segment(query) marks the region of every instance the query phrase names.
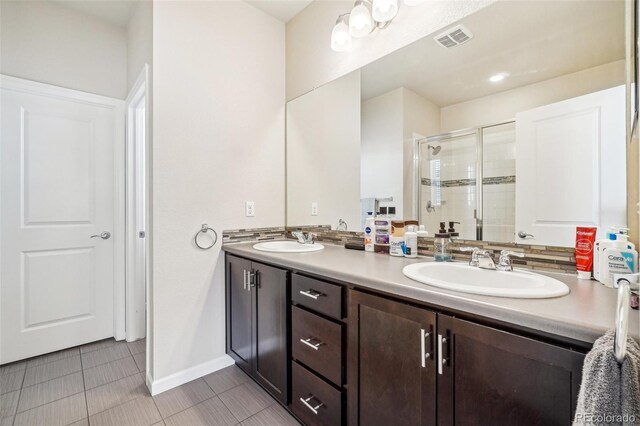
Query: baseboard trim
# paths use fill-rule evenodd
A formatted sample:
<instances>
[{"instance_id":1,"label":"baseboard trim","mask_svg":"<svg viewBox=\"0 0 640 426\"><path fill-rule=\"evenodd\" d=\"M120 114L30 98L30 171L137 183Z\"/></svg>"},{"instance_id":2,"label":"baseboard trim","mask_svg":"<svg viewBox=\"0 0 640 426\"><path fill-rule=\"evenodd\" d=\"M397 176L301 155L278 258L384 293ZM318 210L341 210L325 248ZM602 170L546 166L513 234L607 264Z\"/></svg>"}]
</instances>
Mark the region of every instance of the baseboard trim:
<instances>
[{"instance_id":1,"label":"baseboard trim","mask_svg":"<svg viewBox=\"0 0 640 426\"><path fill-rule=\"evenodd\" d=\"M156 395L211 373L234 364L235 362L229 355L223 355L223 356L181 371L172 374L163 378L156 380L152 380L148 375L147 378L151 395Z\"/></svg>"}]
</instances>

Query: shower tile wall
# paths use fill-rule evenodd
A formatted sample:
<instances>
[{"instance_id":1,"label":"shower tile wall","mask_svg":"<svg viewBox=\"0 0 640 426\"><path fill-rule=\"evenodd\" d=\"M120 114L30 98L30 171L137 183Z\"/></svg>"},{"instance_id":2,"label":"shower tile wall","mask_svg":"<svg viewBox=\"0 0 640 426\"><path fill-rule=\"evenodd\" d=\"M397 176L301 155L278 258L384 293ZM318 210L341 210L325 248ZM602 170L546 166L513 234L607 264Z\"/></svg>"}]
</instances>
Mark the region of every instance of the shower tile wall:
<instances>
[{"instance_id":1,"label":"shower tile wall","mask_svg":"<svg viewBox=\"0 0 640 426\"><path fill-rule=\"evenodd\" d=\"M443 146L438 155L433 155L431 150L425 147L421 154L421 196L420 217L431 237L439 228L439 222L461 222L456 227L461 239L472 240L476 239L476 163L477 155L475 134L433 144ZM483 239L487 241L514 242L515 206L515 125L511 123L483 129L483 215ZM427 212L427 201L431 201L434 210Z\"/></svg>"}]
</instances>

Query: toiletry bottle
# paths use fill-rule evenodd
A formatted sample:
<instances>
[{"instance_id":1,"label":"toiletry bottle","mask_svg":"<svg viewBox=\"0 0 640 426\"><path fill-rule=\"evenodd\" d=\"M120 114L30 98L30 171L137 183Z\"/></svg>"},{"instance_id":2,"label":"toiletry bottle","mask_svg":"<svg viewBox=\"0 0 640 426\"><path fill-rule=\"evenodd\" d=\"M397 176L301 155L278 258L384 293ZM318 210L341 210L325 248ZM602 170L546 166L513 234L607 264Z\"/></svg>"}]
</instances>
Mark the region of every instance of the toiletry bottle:
<instances>
[{"instance_id":1,"label":"toiletry bottle","mask_svg":"<svg viewBox=\"0 0 640 426\"><path fill-rule=\"evenodd\" d=\"M385 207L381 207L380 210L381 215L379 216L374 219L375 229L374 251L377 253L389 253L390 224L390 219L385 216L386 214L387 209Z\"/></svg>"},{"instance_id":2,"label":"toiletry bottle","mask_svg":"<svg viewBox=\"0 0 640 426\"><path fill-rule=\"evenodd\" d=\"M418 221L409 220L405 222L405 243L404 256L408 258L416 258L418 251L418 239L417 235L418 229Z\"/></svg>"},{"instance_id":3,"label":"toiletry bottle","mask_svg":"<svg viewBox=\"0 0 640 426\"><path fill-rule=\"evenodd\" d=\"M451 238L455 238L459 237L459 233L456 231L454 226L457 224L460 224L460 222L449 221L449 227L447 231Z\"/></svg>"},{"instance_id":4,"label":"toiletry bottle","mask_svg":"<svg viewBox=\"0 0 640 426\"><path fill-rule=\"evenodd\" d=\"M393 206L389 206L387 209L388 213L387 216L391 219L395 219L396 212L396 208Z\"/></svg>"},{"instance_id":5,"label":"toiletry bottle","mask_svg":"<svg viewBox=\"0 0 640 426\"><path fill-rule=\"evenodd\" d=\"M435 234L434 249L434 256L435 260L439 262L446 261L452 261L452 256L448 252L448 247L450 243L450 235L447 231L445 227L445 222L440 222L440 230Z\"/></svg>"},{"instance_id":6,"label":"toiletry bottle","mask_svg":"<svg viewBox=\"0 0 640 426\"><path fill-rule=\"evenodd\" d=\"M396 220L391 220L391 232L389 242L389 253L391 256L402 257L404 256L405 230L405 225L404 221Z\"/></svg>"},{"instance_id":7,"label":"toiletry bottle","mask_svg":"<svg viewBox=\"0 0 640 426\"><path fill-rule=\"evenodd\" d=\"M368 252L374 252L375 238L375 220L372 212L368 212L368 215L365 221L364 237L365 251Z\"/></svg>"},{"instance_id":8,"label":"toiletry bottle","mask_svg":"<svg viewBox=\"0 0 640 426\"><path fill-rule=\"evenodd\" d=\"M613 274L629 274L636 273L638 269L638 254L633 245L629 242L627 234L611 234L616 236L613 241L613 245L602 250L599 259L600 264L599 269L599 281L608 287L614 287L613 278Z\"/></svg>"},{"instance_id":9,"label":"toiletry bottle","mask_svg":"<svg viewBox=\"0 0 640 426\"><path fill-rule=\"evenodd\" d=\"M628 235L628 228L619 226L615 227L610 227L605 237L596 241L594 245L593 274L594 279L600 281L600 269L601 261L600 263L602 252L606 249L616 245L617 235ZM628 242L629 246L635 250L635 247L632 242Z\"/></svg>"},{"instance_id":10,"label":"toiletry bottle","mask_svg":"<svg viewBox=\"0 0 640 426\"><path fill-rule=\"evenodd\" d=\"M428 237L428 233L425 228L425 225L420 225L417 234L418 238L424 238Z\"/></svg>"}]
</instances>

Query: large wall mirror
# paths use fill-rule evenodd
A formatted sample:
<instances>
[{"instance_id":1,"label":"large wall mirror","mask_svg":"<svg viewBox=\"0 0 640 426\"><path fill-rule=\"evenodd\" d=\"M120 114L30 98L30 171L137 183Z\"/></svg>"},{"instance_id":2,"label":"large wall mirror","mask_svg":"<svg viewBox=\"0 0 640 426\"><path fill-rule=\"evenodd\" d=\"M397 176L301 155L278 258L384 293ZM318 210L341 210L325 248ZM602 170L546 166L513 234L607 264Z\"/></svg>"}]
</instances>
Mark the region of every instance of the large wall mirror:
<instances>
[{"instance_id":1,"label":"large wall mirror","mask_svg":"<svg viewBox=\"0 0 640 426\"><path fill-rule=\"evenodd\" d=\"M435 34L426 37L356 71L287 103L287 226L330 225L334 228L361 231L368 212L394 210L397 219L418 219L432 237L441 222L453 222L462 239L560 246L573 246L576 226L597 226L601 229L627 224L626 144L627 138L625 35L625 1L499 1Z\"/></svg>"}]
</instances>

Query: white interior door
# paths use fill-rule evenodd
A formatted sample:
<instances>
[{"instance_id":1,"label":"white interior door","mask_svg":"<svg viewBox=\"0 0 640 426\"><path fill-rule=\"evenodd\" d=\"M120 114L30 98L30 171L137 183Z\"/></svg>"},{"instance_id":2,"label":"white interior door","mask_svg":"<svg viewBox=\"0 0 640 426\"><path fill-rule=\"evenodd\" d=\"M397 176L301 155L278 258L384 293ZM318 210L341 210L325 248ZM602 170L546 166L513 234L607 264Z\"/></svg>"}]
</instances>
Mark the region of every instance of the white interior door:
<instances>
[{"instance_id":1,"label":"white interior door","mask_svg":"<svg viewBox=\"0 0 640 426\"><path fill-rule=\"evenodd\" d=\"M1 183L0 318L0 363L5 363L113 336L115 327L114 317L115 285L119 275L117 271L121 221L118 217L117 155L121 155L124 126L124 106L122 101L2 76L1 85L1 148L0 153Z\"/></svg>"},{"instance_id":2,"label":"white interior door","mask_svg":"<svg viewBox=\"0 0 640 426\"><path fill-rule=\"evenodd\" d=\"M575 227L580 226L597 226L601 232L611 225L623 225L627 223L626 193L625 98L624 85L530 110L516 115L516 232L524 231L535 236L526 240L515 238L523 243L562 246L573 246L575 242Z\"/></svg>"}]
</instances>

